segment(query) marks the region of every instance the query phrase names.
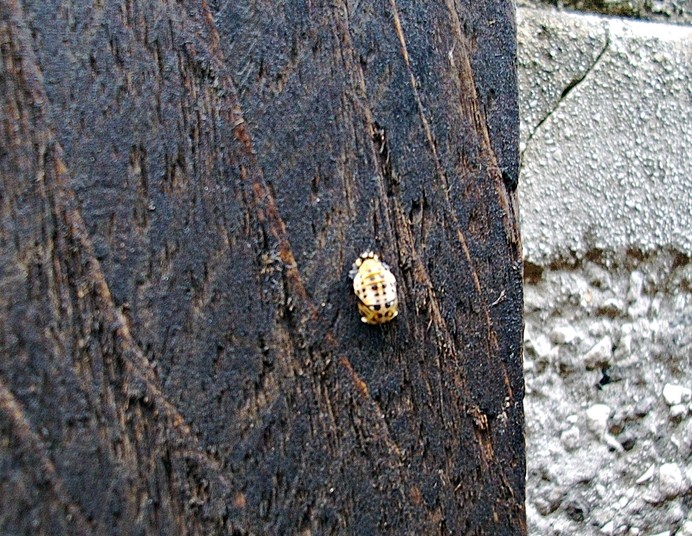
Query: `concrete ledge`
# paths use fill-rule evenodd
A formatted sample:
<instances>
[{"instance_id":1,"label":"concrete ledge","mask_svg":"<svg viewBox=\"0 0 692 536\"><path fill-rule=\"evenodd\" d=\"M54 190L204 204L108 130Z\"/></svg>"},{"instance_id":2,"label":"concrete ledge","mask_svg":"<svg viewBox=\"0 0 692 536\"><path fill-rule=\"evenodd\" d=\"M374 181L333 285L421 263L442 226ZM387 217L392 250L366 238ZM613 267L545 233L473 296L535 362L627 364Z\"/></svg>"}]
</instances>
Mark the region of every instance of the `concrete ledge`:
<instances>
[{"instance_id":1,"label":"concrete ledge","mask_svg":"<svg viewBox=\"0 0 692 536\"><path fill-rule=\"evenodd\" d=\"M524 369L527 464L527 513L529 533L535 536L563 534L641 536L650 534L692 536L689 501L692 488L692 396L689 385L692 374L692 224L692 28L520 8L518 23L522 169L519 184L526 256Z\"/></svg>"},{"instance_id":2,"label":"concrete ledge","mask_svg":"<svg viewBox=\"0 0 692 536\"><path fill-rule=\"evenodd\" d=\"M518 9L519 79L522 128L520 195L526 260L541 265L565 258L580 258L590 251L609 252L635 249L645 253L667 248L692 257L692 57L692 28L686 27L528 9Z\"/></svg>"}]
</instances>

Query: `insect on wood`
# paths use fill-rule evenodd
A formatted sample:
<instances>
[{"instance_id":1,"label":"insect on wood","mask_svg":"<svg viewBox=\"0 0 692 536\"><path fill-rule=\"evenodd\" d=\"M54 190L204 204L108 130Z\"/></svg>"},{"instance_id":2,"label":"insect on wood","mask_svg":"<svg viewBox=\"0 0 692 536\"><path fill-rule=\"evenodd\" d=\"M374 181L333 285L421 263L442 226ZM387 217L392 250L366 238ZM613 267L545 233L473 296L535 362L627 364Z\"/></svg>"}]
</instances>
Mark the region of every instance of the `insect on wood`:
<instances>
[{"instance_id":1,"label":"insect on wood","mask_svg":"<svg viewBox=\"0 0 692 536\"><path fill-rule=\"evenodd\" d=\"M366 251L356 260L350 273L353 280L353 288L358 300L358 309L361 315L361 320L365 323L373 325L384 324L394 319L398 314L398 302L396 280L388 265L379 260L379 256L371 251Z\"/></svg>"}]
</instances>

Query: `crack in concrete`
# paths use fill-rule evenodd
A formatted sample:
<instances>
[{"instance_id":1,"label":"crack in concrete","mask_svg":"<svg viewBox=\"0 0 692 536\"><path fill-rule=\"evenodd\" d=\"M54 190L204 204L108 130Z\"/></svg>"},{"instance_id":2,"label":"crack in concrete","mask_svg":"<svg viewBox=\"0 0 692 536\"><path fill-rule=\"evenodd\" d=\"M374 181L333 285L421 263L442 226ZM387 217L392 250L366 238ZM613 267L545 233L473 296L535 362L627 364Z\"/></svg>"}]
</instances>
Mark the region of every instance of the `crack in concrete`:
<instances>
[{"instance_id":1,"label":"crack in concrete","mask_svg":"<svg viewBox=\"0 0 692 536\"><path fill-rule=\"evenodd\" d=\"M525 147L520 153L520 169L522 169L524 154L528 148L530 143L540 128L557 110L570 93L583 82L586 78L598 65L601 61L605 53L609 49L611 42L609 29L605 28L605 40L602 48L590 66L584 71L582 75L572 80L563 90L558 100L554 105L538 123L532 130L525 143Z\"/></svg>"}]
</instances>

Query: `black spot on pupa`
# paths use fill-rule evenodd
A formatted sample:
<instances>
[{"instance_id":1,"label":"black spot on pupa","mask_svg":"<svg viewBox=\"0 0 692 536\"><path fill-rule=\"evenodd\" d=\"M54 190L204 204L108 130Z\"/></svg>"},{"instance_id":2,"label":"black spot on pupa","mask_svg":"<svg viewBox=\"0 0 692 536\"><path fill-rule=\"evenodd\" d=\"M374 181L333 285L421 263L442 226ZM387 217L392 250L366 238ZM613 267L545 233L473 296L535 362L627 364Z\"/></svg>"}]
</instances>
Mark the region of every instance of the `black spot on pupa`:
<instances>
[{"instance_id":1,"label":"black spot on pupa","mask_svg":"<svg viewBox=\"0 0 692 536\"><path fill-rule=\"evenodd\" d=\"M373 308L375 311L379 311L381 307L381 305L379 304L377 304L373 306Z\"/></svg>"}]
</instances>

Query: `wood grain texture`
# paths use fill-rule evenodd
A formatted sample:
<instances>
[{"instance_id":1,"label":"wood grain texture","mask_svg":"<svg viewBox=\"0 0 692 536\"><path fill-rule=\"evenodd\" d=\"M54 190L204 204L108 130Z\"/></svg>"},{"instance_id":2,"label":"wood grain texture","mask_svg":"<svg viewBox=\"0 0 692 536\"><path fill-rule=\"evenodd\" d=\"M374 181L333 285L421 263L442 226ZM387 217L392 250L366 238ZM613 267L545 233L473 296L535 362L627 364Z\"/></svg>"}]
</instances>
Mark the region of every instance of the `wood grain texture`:
<instances>
[{"instance_id":1,"label":"wood grain texture","mask_svg":"<svg viewBox=\"0 0 692 536\"><path fill-rule=\"evenodd\" d=\"M518 121L516 96L514 11L509 2L317 2L29 1L0 1L0 474L0 533L14 534L525 534L523 421L521 248L516 203ZM361 324L347 271L365 249L377 250L398 279L399 318L381 328Z\"/></svg>"}]
</instances>

